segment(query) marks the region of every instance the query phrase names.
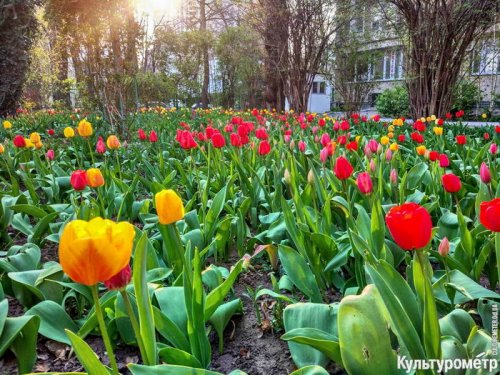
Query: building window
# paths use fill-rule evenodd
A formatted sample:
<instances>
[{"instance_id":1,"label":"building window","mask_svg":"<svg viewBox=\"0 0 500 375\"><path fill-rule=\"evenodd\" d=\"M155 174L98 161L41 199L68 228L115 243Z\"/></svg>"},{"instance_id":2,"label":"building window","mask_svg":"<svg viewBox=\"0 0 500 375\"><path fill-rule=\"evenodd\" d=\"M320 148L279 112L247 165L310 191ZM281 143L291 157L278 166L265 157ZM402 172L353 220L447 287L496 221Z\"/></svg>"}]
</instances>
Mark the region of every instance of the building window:
<instances>
[{"instance_id":1,"label":"building window","mask_svg":"<svg viewBox=\"0 0 500 375\"><path fill-rule=\"evenodd\" d=\"M325 94L326 92L326 82L313 82L312 89L312 93L315 94Z\"/></svg>"},{"instance_id":2,"label":"building window","mask_svg":"<svg viewBox=\"0 0 500 375\"><path fill-rule=\"evenodd\" d=\"M486 75L491 74L500 74L500 58L499 54L500 52L498 46L495 45L494 41L484 41L478 44L474 50L472 55L471 68L471 74L475 74L479 75L484 74Z\"/></svg>"}]
</instances>

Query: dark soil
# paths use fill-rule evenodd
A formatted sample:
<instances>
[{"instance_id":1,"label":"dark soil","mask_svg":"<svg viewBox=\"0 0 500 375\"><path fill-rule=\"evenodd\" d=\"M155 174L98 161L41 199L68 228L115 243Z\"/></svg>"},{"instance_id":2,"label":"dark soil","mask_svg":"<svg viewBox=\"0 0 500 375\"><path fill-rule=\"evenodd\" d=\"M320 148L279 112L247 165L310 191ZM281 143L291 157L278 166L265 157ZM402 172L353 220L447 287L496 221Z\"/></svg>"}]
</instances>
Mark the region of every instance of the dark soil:
<instances>
[{"instance_id":1,"label":"dark soil","mask_svg":"<svg viewBox=\"0 0 500 375\"><path fill-rule=\"evenodd\" d=\"M218 353L216 339L213 345L213 358L210 369L227 374L233 370L238 369L246 372L250 375L278 375L287 374L295 370L286 341L280 340L281 333L273 331L270 320L272 319L270 307L273 301L263 298L260 306L263 323L259 326L252 301L244 295L247 291L245 287L249 286L254 289L261 285L267 288L272 288L268 274L257 267L254 269L242 274L234 287L235 296L241 298L243 305L243 315L233 318L226 329L224 341L224 353Z\"/></svg>"},{"instance_id":2,"label":"dark soil","mask_svg":"<svg viewBox=\"0 0 500 375\"><path fill-rule=\"evenodd\" d=\"M77 358L67 345L39 336L37 347L37 360L33 368L33 372L85 372ZM122 374L130 374L126 366L130 363L138 363L140 356L137 348L129 346L118 346L115 350L115 355L119 369ZM14 355L10 352L6 352L4 356L0 361L0 375L6 375L17 374L17 364ZM103 343L100 337L88 336L85 340L92 348L96 352L100 359L105 365L109 366L109 361L106 355Z\"/></svg>"}]
</instances>

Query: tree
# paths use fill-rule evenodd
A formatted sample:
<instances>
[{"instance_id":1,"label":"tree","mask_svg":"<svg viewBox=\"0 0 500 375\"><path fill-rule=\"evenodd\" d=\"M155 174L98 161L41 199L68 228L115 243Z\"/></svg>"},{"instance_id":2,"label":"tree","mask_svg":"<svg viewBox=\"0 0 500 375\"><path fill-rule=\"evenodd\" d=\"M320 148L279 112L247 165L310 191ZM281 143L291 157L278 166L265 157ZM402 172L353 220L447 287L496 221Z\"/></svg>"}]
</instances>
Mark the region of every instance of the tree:
<instances>
[{"instance_id":1,"label":"tree","mask_svg":"<svg viewBox=\"0 0 500 375\"><path fill-rule=\"evenodd\" d=\"M4 0L0 5L0 118L15 113L20 99L22 95L22 91L30 61L30 57L29 52L33 42L37 29L37 21L35 15L36 7L41 4L39 0Z\"/></svg>"},{"instance_id":2,"label":"tree","mask_svg":"<svg viewBox=\"0 0 500 375\"><path fill-rule=\"evenodd\" d=\"M244 26L231 26L222 31L217 41L215 49L215 56L217 57L219 77L222 83L222 92L221 105L227 107L234 107L237 103L243 106L253 107L257 106L257 98L256 87L262 82L261 71L261 66L262 52L258 37L255 32L248 27Z\"/></svg>"},{"instance_id":3,"label":"tree","mask_svg":"<svg viewBox=\"0 0 500 375\"><path fill-rule=\"evenodd\" d=\"M373 65L379 56L381 52L371 49L365 47L374 41L378 36L367 27L362 34L351 28L352 22L356 22L359 15L359 10L368 2L364 1L358 1L353 5L351 1L341 0L337 3L336 17L338 25L334 43L332 47L331 60L329 63L330 70L333 74L331 82L336 94L341 97L344 111L349 114L359 111L369 92L376 86L376 82L371 79L370 75L373 71Z\"/></svg>"},{"instance_id":4,"label":"tree","mask_svg":"<svg viewBox=\"0 0 500 375\"><path fill-rule=\"evenodd\" d=\"M405 22L406 26L407 52L407 84L410 97L411 113L413 117L432 115L442 116L451 108L452 92L459 76L462 65L473 42L479 39L493 24L499 11L499 4L497 0L387 0L394 5L396 10Z\"/></svg>"}]
</instances>

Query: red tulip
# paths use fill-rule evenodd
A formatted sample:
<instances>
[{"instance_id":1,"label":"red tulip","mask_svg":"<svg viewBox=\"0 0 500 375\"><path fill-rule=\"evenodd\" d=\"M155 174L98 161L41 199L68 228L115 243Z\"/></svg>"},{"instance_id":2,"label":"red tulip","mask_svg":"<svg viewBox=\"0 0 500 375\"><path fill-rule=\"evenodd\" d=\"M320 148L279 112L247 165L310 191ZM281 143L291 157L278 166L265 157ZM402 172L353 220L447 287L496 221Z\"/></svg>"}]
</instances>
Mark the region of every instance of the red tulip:
<instances>
[{"instance_id":1,"label":"red tulip","mask_svg":"<svg viewBox=\"0 0 500 375\"><path fill-rule=\"evenodd\" d=\"M129 283L131 279L132 274L130 265L127 265L120 271L115 275L108 280L104 282L104 286L105 285L107 289L112 290L125 288Z\"/></svg>"},{"instance_id":2,"label":"red tulip","mask_svg":"<svg viewBox=\"0 0 500 375\"><path fill-rule=\"evenodd\" d=\"M145 141L147 138L147 137L144 130L141 127L138 131L138 136L141 141Z\"/></svg>"},{"instance_id":3,"label":"red tulip","mask_svg":"<svg viewBox=\"0 0 500 375\"><path fill-rule=\"evenodd\" d=\"M226 143L225 140L224 136L220 133L217 132L217 133L212 134L211 139L212 143L215 148L220 148L224 147Z\"/></svg>"},{"instance_id":4,"label":"red tulip","mask_svg":"<svg viewBox=\"0 0 500 375\"><path fill-rule=\"evenodd\" d=\"M490 138L490 134L486 132L486 133L483 134L483 137L485 140L489 140Z\"/></svg>"},{"instance_id":5,"label":"red tulip","mask_svg":"<svg viewBox=\"0 0 500 375\"><path fill-rule=\"evenodd\" d=\"M495 132L498 134L500 134L500 125L497 125L495 128Z\"/></svg>"},{"instance_id":6,"label":"red tulip","mask_svg":"<svg viewBox=\"0 0 500 375\"><path fill-rule=\"evenodd\" d=\"M446 154L440 154L439 157L439 161L440 167L445 168L449 166L450 164L449 158L448 158Z\"/></svg>"},{"instance_id":7,"label":"red tulip","mask_svg":"<svg viewBox=\"0 0 500 375\"><path fill-rule=\"evenodd\" d=\"M153 130L152 130L149 135L149 142L154 143L158 141L158 137L157 133Z\"/></svg>"},{"instance_id":8,"label":"red tulip","mask_svg":"<svg viewBox=\"0 0 500 375\"><path fill-rule=\"evenodd\" d=\"M491 182L491 175L490 170L488 166L484 161L481 165L479 173L480 174L480 178L483 183L487 184Z\"/></svg>"},{"instance_id":9,"label":"red tulip","mask_svg":"<svg viewBox=\"0 0 500 375\"><path fill-rule=\"evenodd\" d=\"M357 177L356 182L359 189L361 193L365 194L369 194L373 192L373 183L371 179L370 174L367 172L361 172Z\"/></svg>"},{"instance_id":10,"label":"red tulip","mask_svg":"<svg viewBox=\"0 0 500 375\"><path fill-rule=\"evenodd\" d=\"M268 141L266 140L264 140L260 142L258 150L259 155L266 155L271 151L271 147Z\"/></svg>"},{"instance_id":11,"label":"red tulip","mask_svg":"<svg viewBox=\"0 0 500 375\"><path fill-rule=\"evenodd\" d=\"M493 232L500 232L500 198L496 198L490 201L482 202L480 205L480 221L482 225L488 229Z\"/></svg>"},{"instance_id":12,"label":"red tulip","mask_svg":"<svg viewBox=\"0 0 500 375\"><path fill-rule=\"evenodd\" d=\"M346 149L350 150L351 151L357 151L358 147L358 143L355 141L353 141L351 142L346 145Z\"/></svg>"},{"instance_id":13,"label":"red tulip","mask_svg":"<svg viewBox=\"0 0 500 375\"><path fill-rule=\"evenodd\" d=\"M53 136L54 136L55 132L55 130L53 129L48 129L47 131L48 135Z\"/></svg>"},{"instance_id":14,"label":"red tulip","mask_svg":"<svg viewBox=\"0 0 500 375\"><path fill-rule=\"evenodd\" d=\"M456 136L456 141L458 145L465 145L466 143L466 136L464 135L460 135Z\"/></svg>"},{"instance_id":15,"label":"red tulip","mask_svg":"<svg viewBox=\"0 0 500 375\"><path fill-rule=\"evenodd\" d=\"M84 170L77 170L72 173L70 178L70 182L75 191L79 191L84 190L87 185L87 178L86 171Z\"/></svg>"},{"instance_id":16,"label":"red tulip","mask_svg":"<svg viewBox=\"0 0 500 375\"><path fill-rule=\"evenodd\" d=\"M432 233L432 221L429 212L423 207L415 203L405 203L399 206L392 207L386 215L386 224L395 242L404 250L413 250L420 249L426 246L431 239Z\"/></svg>"},{"instance_id":17,"label":"red tulip","mask_svg":"<svg viewBox=\"0 0 500 375\"><path fill-rule=\"evenodd\" d=\"M405 135L399 135L398 138L398 142L404 142L405 140Z\"/></svg>"},{"instance_id":18,"label":"red tulip","mask_svg":"<svg viewBox=\"0 0 500 375\"><path fill-rule=\"evenodd\" d=\"M353 168L349 161L345 158L345 157L341 156L336 159L334 167L334 172L337 178L341 180L345 180L351 176L353 172Z\"/></svg>"},{"instance_id":19,"label":"red tulip","mask_svg":"<svg viewBox=\"0 0 500 375\"><path fill-rule=\"evenodd\" d=\"M321 127L325 126L326 124L326 120L324 118L320 118L318 121L318 125Z\"/></svg>"},{"instance_id":20,"label":"red tulip","mask_svg":"<svg viewBox=\"0 0 500 375\"><path fill-rule=\"evenodd\" d=\"M461 188L461 183L460 178L452 173L447 173L449 174L444 174L442 177L442 183L445 190L450 193L454 193L458 192Z\"/></svg>"},{"instance_id":21,"label":"red tulip","mask_svg":"<svg viewBox=\"0 0 500 375\"><path fill-rule=\"evenodd\" d=\"M236 133L231 133L230 136L230 142L232 146L236 147L240 147L242 146L241 137Z\"/></svg>"},{"instance_id":22,"label":"red tulip","mask_svg":"<svg viewBox=\"0 0 500 375\"><path fill-rule=\"evenodd\" d=\"M439 157L439 153L436 151L430 151L429 154L429 160L434 161L436 161Z\"/></svg>"},{"instance_id":23,"label":"red tulip","mask_svg":"<svg viewBox=\"0 0 500 375\"><path fill-rule=\"evenodd\" d=\"M26 147L26 142L24 137L20 135L16 135L13 140L13 142L14 146L18 148L22 148Z\"/></svg>"},{"instance_id":24,"label":"red tulip","mask_svg":"<svg viewBox=\"0 0 500 375\"><path fill-rule=\"evenodd\" d=\"M322 134L320 141L323 147L326 147L327 144L330 143L331 139L328 133L323 133L325 134Z\"/></svg>"}]
</instances>

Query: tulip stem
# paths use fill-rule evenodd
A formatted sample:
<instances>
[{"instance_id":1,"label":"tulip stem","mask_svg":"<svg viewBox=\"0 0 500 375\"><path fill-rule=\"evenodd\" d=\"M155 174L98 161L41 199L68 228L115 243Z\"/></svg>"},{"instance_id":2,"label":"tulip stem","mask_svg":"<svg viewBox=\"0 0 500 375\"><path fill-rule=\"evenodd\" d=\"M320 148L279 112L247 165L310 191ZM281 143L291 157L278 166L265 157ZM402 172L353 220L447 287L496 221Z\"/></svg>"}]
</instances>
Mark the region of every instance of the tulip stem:
<instances>
[{"instance_id":1,"label":"tulip stem","mask_svg":"<svg viewBox=\"0 0 500 375\"><path fill-rule=\"evenodd\" d=\"M134 331L141 355L143 362L147 362L147 357L146 352L143 341L139 325L134 311L128 293L124 288L120 292L123 298L125 306L131 322L132 327Z\"/></svg>"},{"instance_id":2,"label":"tulip stem","mask_svg":"<svg viewBox=\"0 0 500 375\"><path fill-rule=\"evenodd\" d=\"M93 158L93 153L89 138L87 138L87 142L92 163L93 167L95 165L94 156Z\"/></svg>"},{"instance_id":3,"label":"tulip stem","mask_svg":"<svg viewBox=\"0 0 500 375\"><path fill-rule=\"evenodd\" d=\"M111 343L105 323L103 314L99 299L97 285L96 283L95 285L91 286L92 295L94 301L96 314L98 321L101 333L107 354L114 374L117 375L119 374L117 363L114 355L113 350Z\"/></svg>"}]
</instances>

